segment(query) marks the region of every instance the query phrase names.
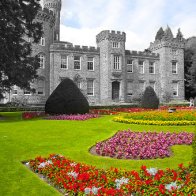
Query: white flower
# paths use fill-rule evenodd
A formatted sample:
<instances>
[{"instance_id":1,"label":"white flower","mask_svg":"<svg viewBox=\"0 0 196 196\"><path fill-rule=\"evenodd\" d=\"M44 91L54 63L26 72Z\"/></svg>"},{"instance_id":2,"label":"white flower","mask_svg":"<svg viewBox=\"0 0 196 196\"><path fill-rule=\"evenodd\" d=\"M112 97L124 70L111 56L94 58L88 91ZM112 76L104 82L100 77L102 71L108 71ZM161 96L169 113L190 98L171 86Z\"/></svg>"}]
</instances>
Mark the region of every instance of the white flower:
<instances>
[{"instance_id":1,"label":"white flower","mask_svg":"<svg viewBox=\"0 0 196 196\"><path fill-rule=\"evenodd\" d=\"M73 167L74 167L78 164L74 162L69 165Z\"/></svg>"},{"instance_id":2,"label":"white flower","mask_svg":"<svg viewBox=\"0 0 196 196\"><path fill-rule=\"evenodd\" d=\"M53 164L54 163L50 160L48 160L48 161L40 163L41 164L37 167L39 168L43 168L48 165Z\"/></svg>"},{"instance_id":3,"label":"white flower","mask_svg":"<svg viewBox=\"0 0 196 196\"><path fill-rule=\"evenodd\" d=\"M87 187L84 189L85 194L91 194L92 191L92 194L96 195L98 192L98 190L102 187L98 188L94 186L93 185L92 189Z\"/></svg>"},{"instance_id":4,"label":"white flower","mask_svg":"<svg viewBox=\"0 0 196 196\"><path fill-rule=\"evenodd\" d=\"M154 174L155 176L158 170L155 168L148 168L150 169L146 169L149 174L154 176Z\"/></svg>"},{"instance_id":5,"label":"white flower","mask_svg":"<svg viewBox=\"0 0 196 196\"><path fill-rule=\"evenodd\" d=\"M127 184L129 180L130 179L122 177L121 179L117 179L115 180L116 184L116 188L119 189L120 189L121 185L123 184Z\"/></svg>"},{"instance_id":6,"label":"white flower","mask_svg":"<svg viewBox=\"0 0 196 196\"><path fill-rule=\"evenodd\" d=\"M173 189L178 189L182 187L182 185L179 185L179 186L175 183L177 182L171 182L170 184L166 184L165 186L165 190L166 189L170 191L171 191L173 187Z\"/></svg>"},{"instance_id":7,"label":"white flower","mask_svg":"<svg viewBox=\"0 0 196 196\"><path fill-rule=\"evenodd\" d=\"M69 172L66 174L69 176L72 176L75 180L78 176L78 173L77 173L73 171Z\"/></svg>"},{"instance_id":8,"label":"white flower","mask_svg":"<svg viewBox=\"0 0 196 196\"><path fill-rule=\"evenodd\" d=\"M85 194L90 194L91 190L91 188L86 187L84 190Z\"/></svg>"}]
</instances>

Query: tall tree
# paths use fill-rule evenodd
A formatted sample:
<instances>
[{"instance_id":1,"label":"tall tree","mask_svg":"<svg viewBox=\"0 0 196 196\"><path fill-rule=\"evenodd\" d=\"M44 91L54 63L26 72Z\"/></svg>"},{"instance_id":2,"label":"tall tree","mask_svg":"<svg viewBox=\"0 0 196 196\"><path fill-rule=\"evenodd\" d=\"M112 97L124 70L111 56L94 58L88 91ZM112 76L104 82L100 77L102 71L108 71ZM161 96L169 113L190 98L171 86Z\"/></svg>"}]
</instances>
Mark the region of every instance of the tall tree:
<instances>
[{"instance_id":1,"label":"tall tree","mask_svg":"<svg viewBox=\"0 0 196 196\"><path fill-rule=\"evenodd\" d=\"M23 89L31 90L30 83L33 79L37 77L36 73L39 66L38 57L31 57L31 44L27 39L32 38L32 43L38 43L43 33L42 28L42 24L34 20L38 11L40 8L39 0L2 0L0 3L0 98L3 98L3 93L9 91L13 85L17 85L19 87Z\"/></svg>"}]
</instances>

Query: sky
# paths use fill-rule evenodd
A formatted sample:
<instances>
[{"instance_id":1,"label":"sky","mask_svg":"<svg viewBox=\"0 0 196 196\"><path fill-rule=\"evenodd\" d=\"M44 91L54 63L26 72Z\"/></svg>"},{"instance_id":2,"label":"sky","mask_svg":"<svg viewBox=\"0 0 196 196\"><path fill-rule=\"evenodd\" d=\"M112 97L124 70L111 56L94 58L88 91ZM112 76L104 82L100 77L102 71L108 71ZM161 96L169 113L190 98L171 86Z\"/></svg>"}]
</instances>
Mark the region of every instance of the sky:
<instances>
[{"instance_id":1,"label":"sky","mask_svg":"<svg viewBox=\"0 0 196 196\"><path fill-rule=\"evenodd\" d=\"M161 26L164 30L169 25L175 37L179 27L185 39L196 35L196 0L62 0L60 35L61 41L67 41L71 42L75 45L96 46L96 35L103 30L111 30L122 31L126 33L126 49L131 50L138 50L142 51L150 46L150 42L154 41L156 33Z\"/></svg>"}]
</instances>

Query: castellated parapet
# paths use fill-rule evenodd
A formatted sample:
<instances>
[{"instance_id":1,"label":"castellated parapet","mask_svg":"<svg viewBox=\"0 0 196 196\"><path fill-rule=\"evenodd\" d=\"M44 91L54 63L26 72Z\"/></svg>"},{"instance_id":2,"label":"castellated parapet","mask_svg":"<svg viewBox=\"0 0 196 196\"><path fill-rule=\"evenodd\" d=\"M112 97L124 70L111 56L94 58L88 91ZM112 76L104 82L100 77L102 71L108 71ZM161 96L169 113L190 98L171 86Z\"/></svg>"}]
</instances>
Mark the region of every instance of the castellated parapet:
<instances>
[{"instance_id":1,"label":"castellated parapet","mask_svg":"<svg viewBox=\"0 0 196 196\"><path fill-rule=\"evenodd\" d=\"M125 50L125 55L129 56L127 55L129 55L133 57L150 58L159 59L159 55L160 56L158 53L154 53L141 51L127 50Z\"/></svg>"},{"instance_id":2,"label":"castellated parapet","mask_svg":"<svg viewBox=\"0 0 196 196\"><path fill-rule=\"evenodd\" d=\"M105 31L101 31L96 37L96 42L98 43L104 40L114 41L121 42L125 42L126 40L126 34L125 32L110 30L112 31L108 30L103 30Z\"/></svg>"},{"instance_id":3,"label":"castellated parapet","mask_svg":"<svg viewBox=\"0 0 196 196\"><path fill-rule=\"evenodd\" d=\"M48 22L50 25L50 27L53 27L55 23L55 17L53 13L53 12L46 8L42 8L44 9L39 9L39 10L36 16L36 19L44 22Z\"/></svg>"}]
</instances>

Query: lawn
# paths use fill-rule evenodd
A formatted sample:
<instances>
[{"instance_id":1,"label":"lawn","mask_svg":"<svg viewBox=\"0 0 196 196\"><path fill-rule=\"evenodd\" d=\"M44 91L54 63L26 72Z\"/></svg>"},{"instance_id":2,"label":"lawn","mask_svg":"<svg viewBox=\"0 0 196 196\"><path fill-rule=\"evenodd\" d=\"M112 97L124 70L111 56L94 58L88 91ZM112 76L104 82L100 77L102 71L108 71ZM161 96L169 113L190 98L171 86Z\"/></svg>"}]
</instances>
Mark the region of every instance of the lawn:
<instances>
[{"instance_id":1,"label":"lawn","mask_svg":"<svg viewBox=\"0 0 196 196\"><path fill-rule=\"evenodd\" d=\"M53 188L41 180L32 172L28 170L25 166L21 164L21 161L32 159L39 155L47 157L51 153L61 154L68 158L78 162L80 162L95 166L99 168L107 168L114 167L132 170L138 170L143 165L164 169L169 167L172 168L177 168L179 163L184 163L186 166L191 160L192 154L192 150L191 146L176 146L172 147L174 154L172 157L163 159L145 160L121 160L103 157L94 156L88 152L89 148L97 142L101 141L113 136L118 130L125 130L129 129L133 131L163 131L178 132L182 131L193 132L195 131L195 126L165 126L125 124L112 121L113 116L106 116L85 121L76 121L44 120L40 119L30 120L21 120L20 113L11 113L7 114L7 118L10 117L8 121L0 121L0 150L1 154L0 159L0 177L0 185L1 195L59 195L59 193Z\"/></svg>"}]
</instances>

